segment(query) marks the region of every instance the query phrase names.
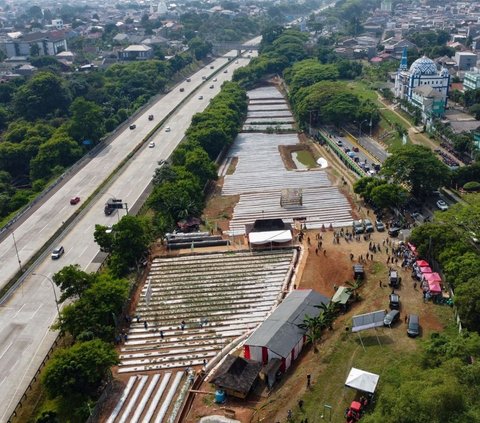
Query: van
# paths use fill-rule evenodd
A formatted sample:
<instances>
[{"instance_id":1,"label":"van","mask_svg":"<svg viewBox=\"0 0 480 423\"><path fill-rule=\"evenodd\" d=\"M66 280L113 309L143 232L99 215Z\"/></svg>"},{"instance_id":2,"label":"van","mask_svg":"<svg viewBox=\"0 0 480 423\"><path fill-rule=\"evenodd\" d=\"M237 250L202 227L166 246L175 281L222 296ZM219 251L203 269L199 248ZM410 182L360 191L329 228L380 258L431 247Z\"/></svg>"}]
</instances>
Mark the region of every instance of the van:
<instances>
[{"instance_id":1,"label":"van","mask_svg":"<svg viewBox=\"0 0 480 423\"><path fill-rule=\"evenodd\" d=\"M419 320L419 316L414 314L410 314L408 318L407 335L410 337L415 337L419 335L420 331Z\"/></svg>"}]
</instances>

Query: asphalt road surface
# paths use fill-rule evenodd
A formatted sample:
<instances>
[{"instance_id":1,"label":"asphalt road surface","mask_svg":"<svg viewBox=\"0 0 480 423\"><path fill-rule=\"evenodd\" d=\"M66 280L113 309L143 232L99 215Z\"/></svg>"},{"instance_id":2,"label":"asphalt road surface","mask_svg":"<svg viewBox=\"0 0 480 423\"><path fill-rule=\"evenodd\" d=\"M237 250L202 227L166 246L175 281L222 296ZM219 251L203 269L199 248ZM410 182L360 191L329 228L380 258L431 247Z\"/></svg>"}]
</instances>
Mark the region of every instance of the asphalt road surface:
<instances>
[{"instance_id":1,"label":"asphalt road surface","mask_svg":"<svg viewBox=\"0 0 480 423\"><path fill-rule=\"evenodd\" d=\"M90 196L99 185L163 118L187 96L192 95L165 123L149 141L155 142L155 148L148 148L148 141L144 146L114 180L57 240L54 245L64 245L65 253L59 260L52 260L47 253L35 269L28 269L38 274L28 276L21 286L0 309L0 419L3 423L11 414L52 344L57 334L49 329L57 314L52 284L48 279L65 265L79 264L81 268L93 271L100 265L94 261L100 250L92 238L95 224L114 224L126 211L105 216L103 210L105 202L111 197L119 197L132 208L150 182L159 159L167 159L183 137L193 115L203 110L211 99L219 92L223 81L230 80L234 69L246 65L249 58L232 59L230 62L223 56L191 76L191 82L184 81L135 119L136 130L127 128L117 134L113 141L69 180L15 230L15 237L20 258L24 263L39 249L72 214L76 206L69 205L69 198L77 195L84 199ZM2 265L0 282L3 286L19 269L13 243L13 237L9 236L0 245L0 258ZM228 72L218 71L220 67L228 63ZM150 113L156 118L152 121L147 120ZM206 76L210 80L204 81L201 76ZM164 131L167 126L172 129L168 132ZM214 76L218 80L212 83ZM182 86L185 92L179 92Z\"/></svg>"}]
</instances>

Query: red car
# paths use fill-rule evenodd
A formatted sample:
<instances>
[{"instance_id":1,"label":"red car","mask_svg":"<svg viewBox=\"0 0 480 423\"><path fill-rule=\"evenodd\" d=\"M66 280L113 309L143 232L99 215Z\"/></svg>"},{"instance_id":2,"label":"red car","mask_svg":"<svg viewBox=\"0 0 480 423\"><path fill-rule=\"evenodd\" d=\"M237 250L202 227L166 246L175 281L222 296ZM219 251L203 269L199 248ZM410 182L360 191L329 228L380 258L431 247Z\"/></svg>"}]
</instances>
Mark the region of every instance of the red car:
<instances>
[{"instance_id":1,"label":"red car","mask_svg":"<svg viewBox=\"0 0 480 423\"><path fill-rule=\"evenodd\" d=\"M76 196L77 197L74 197L70 199L70 203L71 205L75 205L79 203L80 201L80 197Z\"/></svg>"}]
</instances>

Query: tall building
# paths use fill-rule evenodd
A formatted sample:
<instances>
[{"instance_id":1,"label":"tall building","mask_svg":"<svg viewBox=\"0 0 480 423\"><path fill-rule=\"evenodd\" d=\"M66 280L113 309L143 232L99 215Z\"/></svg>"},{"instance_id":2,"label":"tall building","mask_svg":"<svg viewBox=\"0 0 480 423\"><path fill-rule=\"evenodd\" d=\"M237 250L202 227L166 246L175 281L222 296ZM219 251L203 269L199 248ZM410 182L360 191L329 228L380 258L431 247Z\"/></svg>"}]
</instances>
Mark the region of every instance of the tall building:
<instances>
[{"instance_id":1,"label":"tall building","mask_svg":"<svg viewBox=\"0 0 480 423\"><path fill-rule=\"evenodd\" d=\"M439 71L436 65L432 60L425 56L418 59L408 68L407 63L407 51L404 49L400 66L397 72L395 83L395 93L396 97L407 101L414 106L421 110L423 122L427 122L430 118L443 115L446 107L450 80L450 75L447 69L443 68Z\"/></svg>"},{"instance_id":2,"label":"tall building","mask_svg":"<svg viewBox=\"0 0 480 423\"><path fill-rule=\"evenodd\" d=\"M468 72L465 73L463 84L464 91L479 89L480 87L480 71L479 69L475 69L474 71Z\"/></svg>"}]
</instances>

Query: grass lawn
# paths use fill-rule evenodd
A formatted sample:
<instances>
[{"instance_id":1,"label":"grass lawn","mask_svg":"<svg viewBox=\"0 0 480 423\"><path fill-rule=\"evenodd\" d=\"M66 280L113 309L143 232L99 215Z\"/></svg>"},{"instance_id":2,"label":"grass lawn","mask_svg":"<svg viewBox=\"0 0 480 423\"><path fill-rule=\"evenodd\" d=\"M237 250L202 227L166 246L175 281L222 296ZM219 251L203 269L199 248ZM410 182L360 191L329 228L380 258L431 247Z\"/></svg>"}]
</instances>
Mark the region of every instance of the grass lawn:
<instances>
[{"instance_id":1,"label":"grass lawn","mask_svg":"<svg viewBox=\"0 0 480 423\"><path fill-rule=\"evenodd\" d=\"M356 94L362 98L370 100L380 107L383 105L378 101L377 93L375 91L368 87L368 85L363 82L359 81L352 81L347 83L347 86Z\"/></svg>"},{"instance_id":2,"label":"grass lawn","mask_svg":"<svg viewBox=\"0 0 480 423\"><path fill-rule=\"evenodd\" d=\"M308 168L313 168L318 167L318 166L311 152L306 150L301 150L293 153L291 154L296 154L296 157L298 161Z\"/></svg>"}]
</instances>

